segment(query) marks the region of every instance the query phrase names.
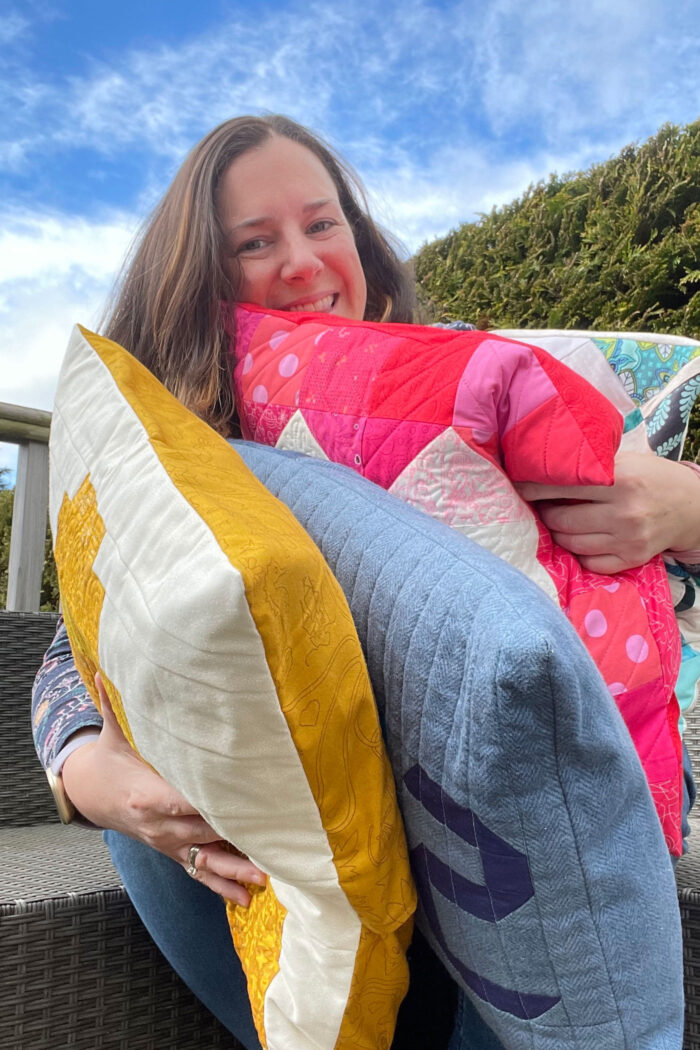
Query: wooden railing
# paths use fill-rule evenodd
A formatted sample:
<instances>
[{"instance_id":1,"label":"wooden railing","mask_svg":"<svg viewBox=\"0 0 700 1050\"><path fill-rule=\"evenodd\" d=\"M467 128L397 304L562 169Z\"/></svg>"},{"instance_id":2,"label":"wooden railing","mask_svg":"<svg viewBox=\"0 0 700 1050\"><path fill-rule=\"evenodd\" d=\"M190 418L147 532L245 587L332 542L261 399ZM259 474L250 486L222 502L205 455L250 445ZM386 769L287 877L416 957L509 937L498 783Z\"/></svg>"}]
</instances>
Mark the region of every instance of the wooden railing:
<instances>
[{"instance_id":1,"label":"wooden railing","mask_svg":"<svg viewBox=\"0 0 700 1050\"><path fill-rule=\"evenodd\" d=\"M8 611L39 611L48 506L48 442L51 413L0 402L0 441L19 444L8 571L8 583L6 607Z\"/></svg>"}]
</instances>

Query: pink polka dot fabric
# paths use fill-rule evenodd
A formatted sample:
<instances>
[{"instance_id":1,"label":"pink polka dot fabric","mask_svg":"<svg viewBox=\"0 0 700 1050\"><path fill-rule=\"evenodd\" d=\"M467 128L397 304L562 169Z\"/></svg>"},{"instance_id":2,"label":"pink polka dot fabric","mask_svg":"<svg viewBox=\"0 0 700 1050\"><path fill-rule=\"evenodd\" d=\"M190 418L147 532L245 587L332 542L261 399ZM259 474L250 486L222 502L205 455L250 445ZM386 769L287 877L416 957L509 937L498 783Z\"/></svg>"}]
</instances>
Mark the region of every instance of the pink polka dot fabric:
<instances>
[{"instance_id":1,"label":"pink polka dot fabric","mask_svg":"<svg viewBox=\"0 0 700 1050\"><path fill-rule=\"evenodd\" d=\"M623 423L619 411L586 381L543 350L484 332L455 332L417 326L352 322L329 315L272 312L248 306L231 308L227 316L233 367L233 387L244 437L281 448L294 449L340 462L444 521L516 565L559 602L595 662L630 731L647 776L670 850L680 853L681 770L678 710L674 689L680 663L680 640L664 565L661 558L612 578L585 571L572 554L557 546L546 528L511 486L515 480L559 484L610 484Z\"/></svg>"}]
</instances>

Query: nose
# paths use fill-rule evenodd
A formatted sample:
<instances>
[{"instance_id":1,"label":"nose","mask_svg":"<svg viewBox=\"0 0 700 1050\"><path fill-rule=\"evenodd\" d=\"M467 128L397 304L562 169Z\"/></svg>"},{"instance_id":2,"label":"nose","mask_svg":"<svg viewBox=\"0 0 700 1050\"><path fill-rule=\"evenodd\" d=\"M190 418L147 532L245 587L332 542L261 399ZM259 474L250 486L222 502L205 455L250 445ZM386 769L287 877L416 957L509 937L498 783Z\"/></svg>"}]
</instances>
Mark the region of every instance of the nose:
<instances>
[{"instance_id":1,"label":"nose","mask_svg":"<svg viewBox=\"0 0 700 1050\"><path fill-rule=\"evenodd\" d=\"M281 275L284 280L290 282L300 281L307 282L315 276L322 268L322 263L317 254L315 245L301 234L286 237L284 244L283 259L281 266Z\"/></svg>"}]
</instances>

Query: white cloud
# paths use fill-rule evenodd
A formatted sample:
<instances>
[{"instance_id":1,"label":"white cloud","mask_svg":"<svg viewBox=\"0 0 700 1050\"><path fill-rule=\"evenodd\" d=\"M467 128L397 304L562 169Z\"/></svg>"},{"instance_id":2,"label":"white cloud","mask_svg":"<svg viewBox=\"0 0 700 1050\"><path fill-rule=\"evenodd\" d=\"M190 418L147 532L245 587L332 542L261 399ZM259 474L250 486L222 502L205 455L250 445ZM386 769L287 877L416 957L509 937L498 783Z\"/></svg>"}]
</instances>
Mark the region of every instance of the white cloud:
<instances>
[{"instance_id":1,"label":"white cloud","mask_svg":"<svg viewBox=\"0 0 700 1050\"><path fill-rule=\"evenodd\" d=\"M9 283L29 280L54 279L75 272L89 274L93 280L102 280L114 275L116 262L121 260L136 229L137 221L131 216L117 215L98 222L76 216L15 210L0 212L0 288Z\"/></svg>"},{"instance_id":2,"label":"white cloud","mask_svg":"<svg viewBox=\"0 0 700 1050\"><path fill-rule=\"evenodd\" d=\"M625 141L650 134L662 120L695 119L688 95L688 75L678 63L679 46L691 58L695 0L591 0L583 6L574 0L545 0L528 5L519 0L491 0L479 5L453 0L439 6L426 0L387 0L379 9L360 0L339 5L291 0L265 12L240 1L231 3L220 23L178 45L135 48L110 59L103 45L100 59L83 59L71 77L54 84L26 70L21 86L10 86L19 103L7 126L6 162L15 165L38 149L86 147L112 157L133 145L174 161L206 129L237 112L282 111L330 134L341 144L358 135L379 135L386 142L404 141L419 158L454 137L464 142L494 139L517 155L528 148L524 135L536 149L566 150L582 139Z\"/></svg>"},{"instance_id":3,"label":"white cloud","mask_svg":"<svg viewBox=\"0 0 700 1050\"><path fill-rule=\"evenodd\" d=\"M487 0L480 4L454 0L386 0L381 6L353 0L340 4L280 0L273 8L229 0L220 23L177 44L130 48L112 56L102 40L98 59L76 54L73 74L66 78L30 62L32 28L20 14L0 16L0 38L11 75L4 77L6 115L0 125L0 167L6 175L50 169L54 157L93 158L106 181L84 182L84 215L0 208L0 399L49 408L67 335L76 320L93 325L136 225L131 214L92 218L117 189L123 159L136 157L143 168L140 184L130 184L129 208L151 207L163 192L165 178L196 139L219 121L239 112L284 111L325 134L365 177L379 219L411 249L523 193L529 183L606 159L628 142L648 136L665 120L682 122L696 118L697 100L690 91L698 42L697 0L591 0L583 6L575 0Z\"/></svg>"},{"instance_id":4,"label":"white cloud","mask_svg":"<svg viewBox=\"0 0 700 1050\"><path fill-rule=\"evenodd\" d=\"M483 109L495 133L521 135L536 129L554 148L565 139L610 133L622 122L626 141L650 135L663 120L695 119L697 98L688 100L686 76L677 64L677 41L697 30L697 2L690 0L696 11L694 19L685 20L678 5L659 0L589 0L584 5L574 0L541 0L536 4L523 4L518 0L494 0L483 8L482 47L478 50L474 70L480 83ZM657 103L661 96L665 100L662 112Z\"/></svg>"},{"instance_id":5,"label":"white cloud","mask_svg":"<svg viewBox=\"0 0 700 1050\"><path fill-rule=\"evenodd\" d=\"M588 168L596 160L593 151L585 146L564 153L542 152L527 158L497 159L476 145L454 146L437 151L427 164L414 162L407 153L397 153L393 158L395 165L381 164L375 150L371 148L362 169L368 172L367 183L372 211L379 222L397 236L412 254L424 243L441 236L465 222L474 222L480 216L521 196L529 186L553 173L564 173Z\"/></svg>"},{"instance_id":6,"label":"white cloud","mask_svg":"<svg viewBox=\"0 0 700 1050\"><path fill-rule=\"evenodd\" d=\"M59 368L72 326L78 322L88 326L96 324L135 229L135 222L131 216L118 215L93 223L76 216L13 211L0 215L0 373L2 380L0 400L32 407L51 409Z\"/></svg>"}]
</instances>

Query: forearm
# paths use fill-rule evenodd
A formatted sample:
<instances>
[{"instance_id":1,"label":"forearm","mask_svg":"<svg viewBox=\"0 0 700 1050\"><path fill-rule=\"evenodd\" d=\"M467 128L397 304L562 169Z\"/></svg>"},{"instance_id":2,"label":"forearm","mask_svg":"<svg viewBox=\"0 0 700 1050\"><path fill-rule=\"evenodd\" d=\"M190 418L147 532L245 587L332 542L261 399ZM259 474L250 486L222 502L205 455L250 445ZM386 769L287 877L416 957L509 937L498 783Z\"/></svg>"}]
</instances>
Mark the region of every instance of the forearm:
<instances>
[{"instance_id":1,"label":"forearm","mask_svg":"<svg viewBox=\"0 0 700 1050\"><path fill-rule=\"evenodd\" d=\"M250 895L243 882L264 883L265 877L251 862L230 850L220 837L189 804L139 758L123 737L109 706L106 694L100 692L105 719L100 716L76 670L65 628L60 622L53 642L36 677L32 701L32 718L35 746L43 766L61 774L66 795L81 818L95 826L116 830L162 852L187 868L190 846L199 845L196 873L198 881L225 897L247 907Z\"/></svg>"},{"instance_id":2,"label":"forearm","mask_svg":"<svg viewBox=\"0 0 700 1050\"><path fill-rule=\"evenodd\" d=\"M85 687L75 666L64 622L60 619L56 634L35 679L32 696L32 728L37 755L45 769L52 765L71 739L79 732L83 737L91 729L93 734L101 728L102 720Z\"/></svg>"},{"instance_id":3,"label":"forearm","mask_svg":"<svg viewBox=\"0 0 700 1050\"><path fill-rule=\"evenodd\" d=\"M700 464L684 460L681 465L687 472L685 487L688 495L679 499L679 509L683 518L683 526L671 551L676 559L694 570L700 569ZM692 477L692 481L687 480L688 476Z\"/></svg>"}]
</instances>

